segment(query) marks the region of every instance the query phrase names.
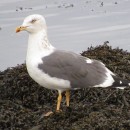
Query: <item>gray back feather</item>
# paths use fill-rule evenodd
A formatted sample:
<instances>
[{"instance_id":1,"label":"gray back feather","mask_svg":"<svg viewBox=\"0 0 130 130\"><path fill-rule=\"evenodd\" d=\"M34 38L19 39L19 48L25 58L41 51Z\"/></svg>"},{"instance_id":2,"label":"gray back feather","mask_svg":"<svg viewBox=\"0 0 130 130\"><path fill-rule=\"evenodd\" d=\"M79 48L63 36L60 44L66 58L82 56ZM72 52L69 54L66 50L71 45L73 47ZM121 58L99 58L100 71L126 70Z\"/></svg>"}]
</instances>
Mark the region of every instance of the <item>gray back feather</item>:
<instances>
[{"instance_id":1,"label":"gray back feather","mask_svg":"<svg viewBox=\"0 0 130 130\"><path fill-rule=\"evenodd\" d=\"M42 70L44 72L48 74L52 77L60 78L62 79L69 80L72 88L82 88L89 87L103 83L106 77L106 70L104 65L98 61L94 59L92 63L87 63L86 60L87 60L86 58L74 53L63 51L55 51L50 55L43 58L43 63L38 65L38 68Z\"/></svg>"}]
</instances>

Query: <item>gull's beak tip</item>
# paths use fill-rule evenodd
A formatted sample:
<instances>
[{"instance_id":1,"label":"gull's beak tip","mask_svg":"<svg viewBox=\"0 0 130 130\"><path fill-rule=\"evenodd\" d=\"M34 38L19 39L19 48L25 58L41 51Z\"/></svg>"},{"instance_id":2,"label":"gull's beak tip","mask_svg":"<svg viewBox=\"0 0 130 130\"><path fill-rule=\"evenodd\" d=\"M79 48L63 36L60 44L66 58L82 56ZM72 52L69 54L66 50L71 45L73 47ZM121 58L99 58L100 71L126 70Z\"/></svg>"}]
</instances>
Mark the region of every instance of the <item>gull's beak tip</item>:
<instances>
[{"instance_id":1,"label":"gull's beak tip","mask_svg":"<svg viewBox=\"0 0 130 130\"><path fill-rule=\"evenodd\" d=\"M15 31L17 33L21 31L20 28L21 27L17 27Z\"/></svg>"},{"instance_id":2,"label":"gull's beak tip","mask_svg":"<svg viewBox=\"0 0 130 130\"><path fill-rule=\"evenodd\" d=\"M16 28L15 32L18 33L18 32L26 30L27 27L25 26L20 26Z\"/></svg>"}]
</instances>

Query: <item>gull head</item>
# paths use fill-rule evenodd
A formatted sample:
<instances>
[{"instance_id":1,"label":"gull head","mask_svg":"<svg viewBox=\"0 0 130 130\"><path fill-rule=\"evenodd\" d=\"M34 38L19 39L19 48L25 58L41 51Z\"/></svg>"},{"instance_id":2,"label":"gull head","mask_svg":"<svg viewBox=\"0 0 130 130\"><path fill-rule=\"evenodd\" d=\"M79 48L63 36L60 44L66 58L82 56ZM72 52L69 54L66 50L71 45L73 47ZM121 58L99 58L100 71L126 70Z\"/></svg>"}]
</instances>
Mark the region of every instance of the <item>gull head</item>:
<instances>
[{"instance_id":1,"label":"gull head","mask_svg":"<svg viewBox=\"0 0 130 130\"><path fill-rule=\"evenodd\" d=\"M36 14L32 14L34 15L30 15L25 18L22 25L16 28L16 32L25 31L29 32L30 33L36 33L41 31L44 30L46 31L46 23L45 19L42 15Z\"/></svg>"}]
</instances>

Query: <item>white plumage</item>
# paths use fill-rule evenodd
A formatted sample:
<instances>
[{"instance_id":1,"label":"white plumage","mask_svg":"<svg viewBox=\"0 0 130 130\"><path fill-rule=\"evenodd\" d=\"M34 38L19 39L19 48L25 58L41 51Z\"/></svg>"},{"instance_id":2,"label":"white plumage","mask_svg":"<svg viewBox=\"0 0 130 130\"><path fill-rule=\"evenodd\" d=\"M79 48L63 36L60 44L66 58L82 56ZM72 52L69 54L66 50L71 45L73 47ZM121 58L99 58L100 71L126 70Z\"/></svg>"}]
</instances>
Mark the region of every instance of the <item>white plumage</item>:
<instances>
[{"instance_id":1,"label":"white plumage","mask_svg":"<svg viewBox=\"0 0 130 130\"><path fill-rule=\"evenodd\" d=\"M66 90L66 98L67 106L69 106L69 91L67 90L73 89L89 87L107 87L112 86L115 82L114 78L116 74L113 73L107 68L105 66L102 62L83 57L77 54L70 52L59 50L58 50L52 46L49 42L47 35L47 29L45 20L43 16L37 14L35 15L31 15L25 18L25 19L22 25L16 29L16 32L21 32L19 31L26 30L29 34L28 46L27 53L26 61L27 69L29 74L32 78L33 79L42 86L51 89L55 89L59 91L59 95L58 99L57 110L61 109L60 108L60 103L62 98L61 93ZM119 81L120 86L122 84L123 86L123 81Z\"/></svg>"}]
</instances>

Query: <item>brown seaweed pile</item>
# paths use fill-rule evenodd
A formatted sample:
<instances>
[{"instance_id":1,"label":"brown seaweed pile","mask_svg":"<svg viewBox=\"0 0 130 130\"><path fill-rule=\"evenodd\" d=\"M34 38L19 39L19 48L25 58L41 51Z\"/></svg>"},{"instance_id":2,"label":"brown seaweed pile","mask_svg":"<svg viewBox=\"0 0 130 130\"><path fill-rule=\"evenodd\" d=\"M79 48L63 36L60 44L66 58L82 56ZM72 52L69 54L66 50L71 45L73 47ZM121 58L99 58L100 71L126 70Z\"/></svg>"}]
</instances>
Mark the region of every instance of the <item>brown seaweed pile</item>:
<instances>
[{"instance_id":1,"label":"brown seaweed pile","mask_svg":"<svg viewBox=\"0 0 130 130\"><path fill-rule=\"evenodd\" d=\"M29 76L26 69L25 64L16 66L18 67L10 68L0 73L0 130L130 130L130 88L126 88L125 90L121 90L112 88L88 88L80 90L71 91L70 107L67 108L65 104L65 98L61 105L63 111L60 113L55 113L49 117L43 117L43 114L51 110L55 111L56 105L57 92L43 88L33 81ZM80 55L86 56L90 58L101 60L105 63L107 67L116 73L116 74L125 79L125 78L130 80L130 62L129 64L130 57L130 53L121 49L117 48L114 49L106 44L95 47L91 47L86 51L85 51Z\"/></svg>"},{"instance_id":2,"label":"brown seaweed pile","mask_svg":"<svg viewBox=\"0 0 130 130\"><path fill-rule=\"evenodd\" d=\"M130 80L130 53L126 51L123 51L123 49L119 49L119 48L112 49L112 47L107 45L108 41L107 41L102 45L100 45L96 47L91 47L87 49L89 50L82 52L82 54L80 55L85 56L89 58L96 59L102 61L110 70L118 75L118 76L124 78L122 79L126 79Z\"/></svg>"}]
</instances>

